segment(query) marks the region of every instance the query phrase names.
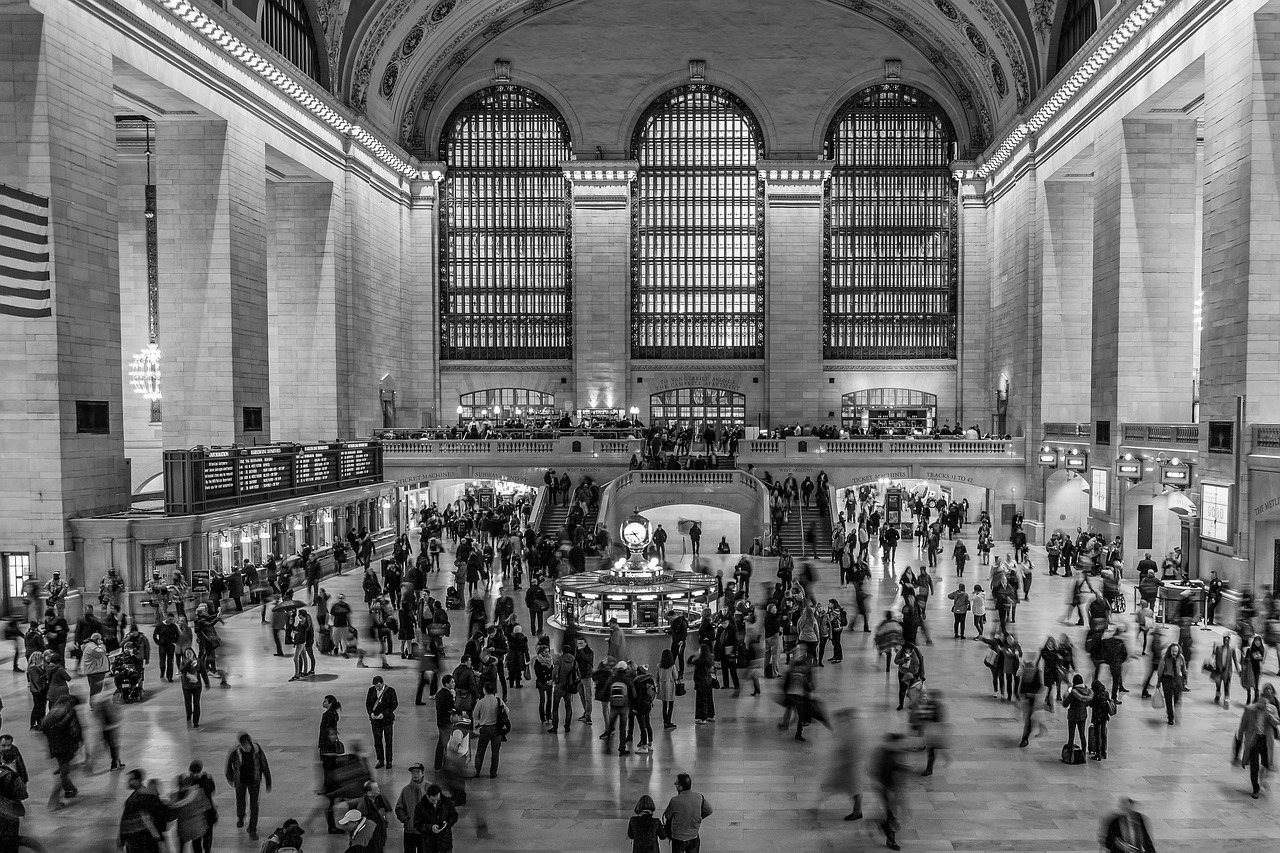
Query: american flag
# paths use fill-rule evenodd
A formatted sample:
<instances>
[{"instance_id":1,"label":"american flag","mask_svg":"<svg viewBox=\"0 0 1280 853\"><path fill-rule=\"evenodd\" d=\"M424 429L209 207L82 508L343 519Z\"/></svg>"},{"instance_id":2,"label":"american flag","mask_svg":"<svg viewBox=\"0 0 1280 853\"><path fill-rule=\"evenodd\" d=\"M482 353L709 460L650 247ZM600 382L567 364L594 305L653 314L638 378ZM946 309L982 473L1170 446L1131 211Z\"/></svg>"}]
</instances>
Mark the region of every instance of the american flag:
<instances>
[{"instance_id":1,"label":"american flag","mask_svg":"<svg viewBox=\"0 0 1280 853\"><path fill-rule=\"evenodd\" d=\"M50 273L48 199L19 189L0 184L0 314L24 318L51 317L51 308L49 284Z\"/></svg>"}]
</instances>

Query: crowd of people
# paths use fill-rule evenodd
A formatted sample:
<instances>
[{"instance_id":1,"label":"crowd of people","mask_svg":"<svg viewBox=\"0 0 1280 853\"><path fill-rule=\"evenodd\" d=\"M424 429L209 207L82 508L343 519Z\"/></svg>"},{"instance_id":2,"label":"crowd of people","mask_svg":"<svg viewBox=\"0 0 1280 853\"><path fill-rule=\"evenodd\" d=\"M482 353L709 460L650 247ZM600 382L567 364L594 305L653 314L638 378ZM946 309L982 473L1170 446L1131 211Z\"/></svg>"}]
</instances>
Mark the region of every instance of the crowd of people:
<instances>
[{"instance_id":1,"label":"crowd of people","mask_svg":"<svg viewBox=\"0 0 1280 853\"><path fill-rule=\"evenodd\" d=\"M906 775L945 772L954 738L947 695L929 684L932 611L944 608L953 615L953 641L981 640L996 702L1019 702L1022 749L1049 733L1058 708L1067 725L1063 762L1109 759L1108 724L1126 705L1125 671L1147 654L1142 694L1175 726L1192 676L1194 601L1183 599L1168 622L1156 622L1152 566L1141 565L1132 615L1116 607L1123 557L1083 563L1057 555L1049 574L1067 577L1064 631L1024 647L1017 638L1018 606L1030 599L1035 573L1018 517L1010 528L1008 553L996 556L991 520L984 511L975 519L981 572L966 577L968 502L910 496L907 531L916 559L900 558L876 490L855 488L836 519L830 547L839 582L837 597L818 595L819 564L755 548L736 562L730 579L699 614L667 613L668 646L657 661L635 659L614 622L602 656L572 624L554 645L542 622L549 608L543 583L560 571L562 547L581 544L571 531L544 539L529 529L529 502L518 499L487 508L468 501L421 510L415 528L387 543L353 530L343 548L355 554L363 603L326 591L313 554L269 562L249 589L249 607L259 605L274 655L293 658L293 680L314 679L318 667L390 668L388 656L414 661L418 671L412 706L380 672L355 697L324 696L315 753L327 832L348 836L348 850L381 853L399 833L406 851L451 851L454 826L471 811L478 836L490 834L485 812L467 792L469 779L501 777L503 745L513 733L513 704L532 696L548 736L598 724L598 741L621 757L660 751L683 703L698 726L714 726L718 706L742 696L770 695L780 706L777 728L802 743L815 723L830 729L831 757L821 790L850 800L846 821L862 819L864 795L878 799L877 826L890 849L899 849ZM217 818L218 781L204 767L217 756L199 755L169 788L126 763L120 749L121 704L146 699L145 676L155 659L156 679L179 682L188 725L201 727L203 692L230 682L219 626L243 603L230 592L196 605L177 585L156 581L156 622L145 631L121 611L117 583L104 580L98 612L90 605L72 629L54 601L24 636L31 730L41 734L57 771L48 807L58 810L77 797L75 757L110 759L109 771L129 770L117 837L125 850L158 853L171 832L182 850L209 851ZM1250 769L1253 795L1259 797L1280 723L1280 701L1261 677L1270 647L1280 650L1276 603L1269 593L1257 613L1249 599L1232 633L1216 634L1203 668L1224 708L1238 677L1244 696L1233 759ZM902 724L877 734L858 707L828 708L821 670L845 663L847 629L866 634L895 684ZM649 796L640 797L626 828L635 850L654 850L662 838L676 851L697 850L701 825L714 811L683 772L663 813ZM274 783L266 751L248 731L226 746L222 777L234 795L237 826L258 840L260 803ZM12 736L0 735L0 850L19 833L29 773ZM1099 833L1108 850L1155 850L1145 823L1127 800ZM773 506L823 508L829 486L821 472L816 481L766 478ZM396 735L406 707L434 705L434 761L424 762L431 743ZM263 851L301 849L306 827L291 819L267 834ZM562 489L563 476L548 472L560 500L591 506L591 482ZM425 759L408 764L409 781L397 792L380 787L405 753ZM343 705L355 705L374 747L368 757L352 733ZM956 578L944 579L936 569L944 536L950 544ZM888 591L893 605L871 626L873 601ZM890 585L873 588L872 565L877 558ZM85 679L82 691L67 666L70 659ZM1085 628L1079 651L1069 633ZM526 619L515 604L523 585Z\"/></svg>"}]
</instances>

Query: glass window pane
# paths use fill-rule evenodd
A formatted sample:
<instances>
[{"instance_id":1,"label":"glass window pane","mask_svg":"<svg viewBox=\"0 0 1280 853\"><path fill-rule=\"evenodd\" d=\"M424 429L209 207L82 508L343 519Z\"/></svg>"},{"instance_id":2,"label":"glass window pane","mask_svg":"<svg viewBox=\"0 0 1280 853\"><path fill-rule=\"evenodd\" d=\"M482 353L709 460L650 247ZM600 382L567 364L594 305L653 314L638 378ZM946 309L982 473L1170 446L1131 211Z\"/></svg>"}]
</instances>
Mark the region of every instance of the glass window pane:
<instances>
[{"instance_id":1,"label":"glass window pane","mask_svg":"<svg viewBox=\"0 0 1280 853\"><path fill-rule=\"evenodd\" d=\"M825 155L835 163L827 197L823 314L825 358L849 359L954 359L958 278L956 193L949 167L955 135L944 111L923 92L898 84L880 84L857 93L839 110L828 131Z\"/></svg>"},{"instance_id":2,"label":"glass window pane","mask_svg":"<svg viewBox=\"0 0 1280 853\"><path fill-rule=\"evenodd\" d=\"M632 355L636 358L755 358L763 356L763 186L755 164L764 154L758 122L741 100L725 90L696 83L666 92L647 109L637 126L630 153L639 162L632 209Z\"/></svg>"},{"instance_id":3,"label":"glass window pane","mask_svg":"<svg viewBox=\"0 0 1280 853\"><path fill-rule=\"evenodd\" d=\"M441 343L443 359L473 359L569 358L572 338L571 257L569 185L560 164L572 156L567 126L557 110L537 93L516 86L496 86L474 93L454 110L441 139L441 153L448 166L441 193L440 265ZM514 398L491 398L487 404L513 405Z\"/></svg>"}]
</instances>

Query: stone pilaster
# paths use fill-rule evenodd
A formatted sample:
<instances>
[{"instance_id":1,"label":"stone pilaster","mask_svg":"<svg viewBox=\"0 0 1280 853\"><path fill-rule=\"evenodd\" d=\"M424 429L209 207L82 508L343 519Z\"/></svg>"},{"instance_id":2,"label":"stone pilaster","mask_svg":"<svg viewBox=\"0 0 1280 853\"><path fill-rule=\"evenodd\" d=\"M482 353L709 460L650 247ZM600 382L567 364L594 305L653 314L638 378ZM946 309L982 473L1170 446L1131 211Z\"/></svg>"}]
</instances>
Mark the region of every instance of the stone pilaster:
<instances>
[{"instance_id":1,"label":"stone pilaster","mask_svg":"<svg viewBox=\"0 0 1280 853\"><path fill-rule=\"evenodd\" d=\"M823 207L825 186L834 164L829 161L760 161L758 168L765 182L766 354L766 401L763 421L767 424L825 421L832 410L839 418L839 385L829 391L821 367L823 359Z\"/></svg>"},{"instance_id":2,"label":"stone pilaster","mask_svg":"<svg viewBox=\"0 0 1280 853\"><path fill-rule=\"evenodd\" d=\"M1138 119L1123 121L1094 143L1097 154L1094 205L1091 419L1112 421L1112 439L1117 439L1122 421L1186 422L1191 418L1193 310L1194 306L1196 139L1194 118L1172 120Z\"/></svg>"},{"instance_id":3,"label":"stone pilaster","mask_svg":"<svg viewBox=\"0 0 1280 853\"><path fill-rule=\"evenodd\" d=\"M614 161L567 161L562 167L572 186L573 290L573 385L575 401L557 399L557 405L623 408L638 404L626 382L630 350L630 297L631 183L635 178L639 163L630 160Z\"/></svg>"},{"instance_id":4,"label":"stone pilaster","mask_svg":"<svg viewBox=\"0 0 1280 853\"><path fill-rule=\"evenodd\" d=\"M406 337L413 363L400 387L404 389L406 409L401 410L401 426L453 424L453 408L445 406L440 397L440 217L439 212L440 182L444 177L445 163L422 163L421 170L425 180L413 182L409 189L408 224L404 231L405 235L402 265L409 305L405 306L411 326Z\"/></svg>"},{"instance_id":5,"label":"stone pilaster","mask_svg":"<svg viewBox=\"0 0 1280 853\"><path fill-rule=\"evenodd\" d=\"M336 394L339 388L336 349L337 283L335 273L333 190L332 183L287 181L267 184L267 254L271 408L275 436L281 440L308 442L340 435Z\"/></svg>"},{"instance_id":6,"label":"stone pilaster","mask_svg":"<svg viewBox=\"0 0 1280 853\"><path fill-rule=\"evenodd\" d=\"M0 316L0 447L0 482L0 550L25 553L42 581L57 569L74 584L82 579L66 518L118 510L128 506L128 485L123 450L115 139L112 104L112 56L104 41L91 32L75 32L62 21L41 15L24 4L0 5L0 79L6 82L0 98L0 182L48 200L51 317ZM106 403L109 413L107 433L77 432L77 400Z\"/></svg>"},{"instance_id":7,"label":"stone pilaster","mask_svg":"<svg viewBox=\"0 0 1280 853\"><path fill-rule=\"evenodd\" d=\"M233 123L218 121L168 121L157 125L159 251L164 259L160 269L161 314L172 333L165 336L163 370L173 380L165 382L164 441L166 449L180 449L198 444L263 443L271 440L267 293L265 147ZM262 431L244 431L244 408L262 409Z\"/></svg>"},{"instance_id":8,"label":"stone pilaster","mask_svg":"<svg viewBox=\"0 0 1280 853\"><path fill-rule=\"evenodd\" d=\"M966 425L976 423L986 430L990 413L990 399L988 347L990 332L991 301L989 223L985 181L974 176L971 170L957 168L956 175L959 185L958 239L959 243L959 290L957 332L957 396L954 417L955 422ZM939 420L946 419L946 413L939 411Z\"/></svg>"}]
</instances>

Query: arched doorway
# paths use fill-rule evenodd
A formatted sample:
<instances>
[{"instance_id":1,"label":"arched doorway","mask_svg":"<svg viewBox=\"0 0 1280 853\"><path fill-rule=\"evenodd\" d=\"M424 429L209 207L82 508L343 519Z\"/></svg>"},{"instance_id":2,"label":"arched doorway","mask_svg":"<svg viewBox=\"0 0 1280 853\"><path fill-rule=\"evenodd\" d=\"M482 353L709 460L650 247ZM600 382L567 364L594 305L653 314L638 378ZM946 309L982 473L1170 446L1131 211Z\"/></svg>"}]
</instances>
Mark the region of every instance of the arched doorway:
<instances>
[{"instance_id":1,"label":"arched doorway","mask_svg":"<svg viewBox=\"0 0 1280 853\"><path fill-rule=\"evenodd\" d=\"M1052 472L1045 480L1044 536L1046 541L1055 532L1060 530L1073 538L1077 528L1087 529L1089 524L1090 498L1091 494L1087 479L1072 471L1059 470Z\"/></svg>"},{"instance_id":2,"label":"arched doorway","mask_svg":"<svg viewBox=\"0 0 1280 853\"><path fill-rule=\"evenodd\" d=\"M934 394L904 388L878 388L858 391L842 395L841 425L852 433L872 435L906 435L918 432L927 432L936 426L937 398Z\"/></svg>"}]
</instances>

